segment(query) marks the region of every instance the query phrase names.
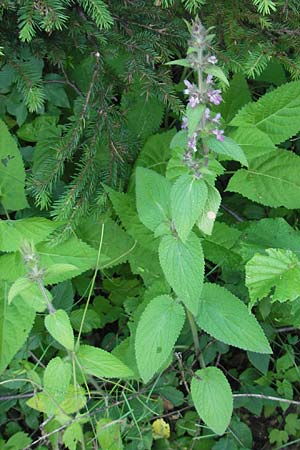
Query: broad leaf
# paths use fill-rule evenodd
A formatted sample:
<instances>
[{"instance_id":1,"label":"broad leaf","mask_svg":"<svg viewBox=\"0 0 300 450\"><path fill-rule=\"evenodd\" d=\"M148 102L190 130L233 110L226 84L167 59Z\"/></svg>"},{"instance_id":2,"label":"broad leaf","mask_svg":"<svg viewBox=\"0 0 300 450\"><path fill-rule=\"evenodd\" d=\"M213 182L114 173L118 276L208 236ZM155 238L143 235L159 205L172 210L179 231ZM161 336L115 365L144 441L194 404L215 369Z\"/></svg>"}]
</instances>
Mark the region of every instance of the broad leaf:
<instances>
[{"instance_id":1,"label":"broad leaf","mask_svg":"<svg viewBox=\"0 0 300 450\"><path fill-rule=\"evenodd\" d=\"M203 114L205 110L205 106L204 104L200 104L193 108L192 108L188 106L187 109L186 113L188 124L188 136L191 138L196 131L201 121Z\"/></svg>"},{"instance_id":2,"label":"broad leaf","mask_svg":"<svg viewBox=\"0 0 300 450\"><path fill-rule=\"evenodd\" d=\"M25 194L25 172L22 160L22 157L17 147L16 142L10 134L8 129L4 122L0 118L0 137L1 135L0 144L0 201L3 205L5 209L14 211L26 208L28 205Z\"/></svg>"},{"instance_id":3,"label":"broad leaf","mask_svg":"<svg viewBox=\"0 0 300 450\"><path fill-rule=\"evenodd\" d=\"M123 446L120 431L120 423L119 423L108 418L103 418L98 420L97 425L96 432L98 441L100 448L110 450L123 450Z\"/></svg>"},{"instance_id":4,"label":"broad leaf","mask_svg":"<svg viewBox=\"0 0 300 450\"><path fill-rule=\"evenodd\" d=\"M66 447L67 449L72 450L77 450L78 446L77 445L78 443L83 442L84 436L83 437L82 425L78 422L74 422L66 428L63 434L63 443Z\"/></svg>"},{"instance_id":5,"label":"broad leaf","mask_svg":"<svg viewBox=\"0 0 300 450\"><path fill-rule=\"evenodd\" d=\"M204 72L208 74L210 74L222 81L227 85L229 85L228 79L227 78L223 71L219 66L213 65L209 65L208 67L204 69Z\"/></svg>"},{"instance_id":6,"label":"broad leaf","mask_svg":"<svg viewBox=\"0 0 300 450\"><path fill-rule=\"evenodd\" d=\"M63 310L56 310L55 312L50 314L46 316L45 321L45 326L48 331L55 340L56 340L63 346L70 351L74 351L74 336L73 331L68 314Z\"/></svg>"},{"instance_id":7,"label":"broad leaf","mask_svg":"<svg viewBox=\"0 0 300 450\"><path fill-rule=\"evenodd\" d=\"M245 304L230 292L221 286L214 284L205 284L202 291L198 314L196 320L199 327L217 339L227 344L258 353L271 353L272 351L262 329L254 316L248 310Z\"/></svg>"},{"instance_id":8,"label":"broad leaf","mask_svg":"<svg viewBox=\"0 0 300 450\"><path fill-rule=\"evenodd\" d=\"M296 81L287 83L273 91L262 96L257 102L246 105L229 124L235 126L249 126L257 128L267 134L275 144L281 143L297 133L300 129L300 81Z\"/></svg>"},{"instance_id":9,"label":"broad leaf","mask_svg":"<svg viewBox=\"0 0 300 450\"><path fill-rule=\"evenodd\" d=\"M210 150L214 151L215 153L227 156L231 159L240 162L243 166L248 166L248 162L242 149L235 141L228 137L224 137L224 141L218 141L214 136L210 136L205 140Z\"/></svg>"},{"instance_id":10,"label":"broad leaf","mask_svg":"<svg viewBox=\"0 0 300 450\"><path fill-rule=\"evenodd\" d=\"M171 187L169 181L162 176L151 170L140 167L136 168L136 194L137 208L140 220L146 227L153 231L163 222L167 222L170 215L169 211L170 193L170 189Z\"/></svg>"},{"instance_id":11,"label":"broad leaf","mask_svg":"<svg viewBox=\"0 0 300 450\"><path fill-rule=\"evenodd\" d=\"M59 356L50 360L44 372L44 382L45 404L47 414L50 415L54 413L65 398L67 394L71 378L71 365L63 361Z\"/></svg>"},{"instance_id":12,"label":"broad leaf","mask_svg":"<svg viewBox=\"0 0 300 450\"><path fill-rule=\"evenodd\" d=\"M247 82L245 78L242 73L238 73L233 76L230 82L230 86L223 94L223 101L218 109L227 123L232 119L242 106L246 104L251 101L251 94Z\"/></svg>"},{"instance_id":13,"label":"broad leaf","mask_svg":"<svg viewBox=\"0 0 300 450\"><path fill-rule=\"evenodd\" d=\"M135 341L135 346L137 363L140 374L146 384L161 367L169 357L182 328L185 320L185 313L183 307L177 303L170 297L165 294L154 299L148 304L141 317L138 324Z\"/></svg>"},{"instance_id":14,"label":"broad leaf","mask_svg":"<svg viewBox=\"0 0 300 450\"><path fill-rule=\"evenodd\" d=\"M9 305L7 302L8 288L6 284L1 284L0 289L0 374L3 372L15 355L25 343L33 324L35 317L35 310L29 307L20 296L16 297L13 303Z\"/></svg>"},{"instance_id":15,"label":"broad leaf","mask_svg":"<svg viewBox=\"0 0 300 450\"><path fill-rule=\"evenodd\" d=\"M219 191L214 187L208 184L207 186L208 194L206 202L203 210L198 218L197 223L198 228L204 233L211 236L217 214L221 203L221 197Z\"/></svg>"},{"instance_id":16,"label":"broad leaf","mask_svg":"<svg viewBox=\"0 0 300 450\"><path fill-rule=\"evenodd\" d=\"M263 132L258 129L254 129L250 127L241 127L231 133L230 136L242 149L248 161L254 158L264 155L264 154L274 152L277 148L267 134Z\"/></svg>"},{"instance_id":17,"label":"broad leaf","mask_svg":"<svg viewBox=\"0 0 300 450\"><path fill-rule=\"evenodd\" d=\"M74 387L74 386L70 384L64 400L61 403L56 409L54 412L54 415L59 414L61 415L62 411L66 414L71 414L77 412L85 406L86 402L86 397L85 392L83 388L79 386ZM49 399L45 392L40 392L42 393L38 393L27 401L26 403L29 407L42 412L46 413L48 405Z\"/></svg>"},{"instance_id":18,"label":"broad leaf","mask_svg":"<svg viewBox=\"0 0 300 450\"><path fill-rule=\"evenodd\" d=\"M273 287L275 292L271 295L272 301L278 301L283 302L288 300L293 301L300 296L300 262L294 253L288 250L274 249L266 249L266 255L256 254L246 265L246 286L248 287L251 301L250 308L259 300L267 296L271 293Z\"/></svg>"},{"instance_id":19,"label":"broad leaf","mask_svg":"<svg viewBox=\"0 0 300 450\"><path fill-rule=\"evenodd\" d=\"M229 425L231 419L233 408L233 398L231 389L226 377L221 370L215 367L208 367L197 371L192 379L191 386L191 395L196 409L199 415L204 422L215 434L223 435Z\"/></svg>"},{"instance_id":20,"label":"broad leaf","mask_svg":"<svg viewBox=\"0 0 300 450\"><path fill-rule=\"evenodd\" d=\"M277 150L250 161L250 166L248 170L242 169L238 170L231 179L227 187L227 191L236 192L251 200L267 206L274 207L284 206L289 209L293 209L300 208L300 181L299 177L300 167L300 157L286 150Z\"/></svg>"},{"instance_id":21,"label":"broad leaf","mask_svg":"<svg viewBox=\"0 0 300 450\"><path fill-rule=\"evenodd\" d=\"M58 227L57 223L51 221L41 217L31 217L26 219L14 220L0 220L0 250L6 252L16 251L20 249L24 241L28 241L34 244L36 244L44 240Z\"/></svg>"},{"instance_id":22,"label":"broad leaf","mask_svg":"<svg viewBox=\"0 0 300 450\"><path fill-rule=\"evenodd\" d=\"M48 297L48 302L52 302L52 297L49 291L45 289L42 293L38 285L33 281L28 278L23 277L16 280L11 287L8 294L8 305L15 300L19 295L25 303L31 308L38 312L43 312L46 308L47 304L44 295Z\"/></svg>"},{"instance_id":23,"label":"broad leaf","mask_svg":"<svg viewBox=\"0 0 300 450\"><path fill-rule=\"evenodd\" d=\"M159 257L161 266L168 282L180 299L195 316L198 311L204 275L204 258L201 243L195 234L191 233L185 243L173 236L164 236L161 241L159 248Z\"/></svg>"},{"instance_id":24,"label":"broad leaf","mask_svg":"<svg viewBox=\"0 0 300 450\"><path fill-rule=\"evenodd\" d=\"M207 198L207 186L203 179L198 179L191 175L181 175L172 187L171 192L171 212L175 227L178 234L182 241L186 241L188 236L201 213L204 208Z\"/></svg>"},{"instance_id":25,"label":"broad leaf","mask_svg":"<svg viewBox=\"0 0 300 450\"><path fill-rule=\"evenodd\" d=\"M94 347L86 345L79 346L76 356L79 366L84 373L95 376L101 378L130 378L134 376L133 372L124 364L114 356L110 353L99 348Z\"/></svg>"}]
</instances>

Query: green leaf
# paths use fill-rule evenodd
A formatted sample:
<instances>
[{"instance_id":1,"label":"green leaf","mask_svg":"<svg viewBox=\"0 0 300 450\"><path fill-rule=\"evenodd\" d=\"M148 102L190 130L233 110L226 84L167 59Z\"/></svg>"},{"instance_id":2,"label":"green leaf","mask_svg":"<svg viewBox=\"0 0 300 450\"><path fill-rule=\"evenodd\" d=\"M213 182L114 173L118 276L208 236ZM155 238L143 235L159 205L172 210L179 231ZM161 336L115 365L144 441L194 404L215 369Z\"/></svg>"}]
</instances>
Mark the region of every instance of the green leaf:
<instances>
[{"instance_id":1,"label":"green leaf","mask_svg":"<svg viewBox=\"0 0 300 450\"><path fill-rule=\"evenodd\" d=\"M230 180L226 190L236 192L251 200L267 206L274 207L284 206L289 209L293 209L300 208L300 181L299 177L300 167L300 157L286 150L277 150L277 151L269 153L257 158L251 160L249 170L241 169L236 172Z\"/></svg>"},{"instance_id":2,"label":"green leaf","mask_svg":"<svg viewBox=\"0 0 300 450\"><path fill-rule=\"evenodd\" d=\"M232 119L242 106L246 104L251 101L251 94L246 80L243 74L238 73L233 76L230 82L230 86L223 94L223 101L219 107L220 113L227 123Z\"/></svg>"},{"instance_id":3,"label":"green leaf","mask_svg":"<svg viewBox=\"0 0 300 450\"><path fill-rule=\"evenodd\" d=\"M198 311L204 275L204 258L201 243L195 234L191 233L185 244L179 239L172 236L164 236L161 241L159 248L159 257L161 266L168 282L180 299L195 316Z\"/></svg>"},{"instance_id":4,"label":"green leaf","mask_svg":"<svg viewBox=\"0 0 300 450\"><path fill-rule=\"evenodd\" d=\"M266 354L262 354L248 351L247 354L249 360L254 367L262 373L262 374L267 375L270 359L270 355Z\"/></svg>"},{"instance_id":5,"label":"green leaf","mask_svg":"<svg viewBox=\"0 0 300 450\"><path fill-rule=\"evenodd\" d=\"M61 345L70 351L74 351L74 336L73 331L68 314L63 310L56 310L55 312L50 314L46 316L45 321L45 326L48 331L54 339L58 341Z\"/></svg>"},{"instance_id":6,"label":"green leaf","mask_svg":"<svg viewBox=\"0 0 300 450\"><path fill-rule=\"evenodd\" d=\"M57 223L51 221L41 217L31 217L26 219L14 220L0 220L0 250L6 252L16 251L20 249L24 241L29 241L34 244L36 244L44 240L58 227Z\"/></svg>"},{"instance_id":7,"label":"green leaf","mask_svg":"<svg viewBox=\"0 0 300 450\"><path fill-rule=\"evenodd\" d=\"M289 300L292 301L298 298L300 294L300 262L294 253L288 250L274 249L266 249L266 255L255 254L246 265L246 286L248 287L251 301L249 307L252 307L257 301L268 296L271 292L274 287L274 292L271 296L273 302L275 301L284 302Z\"/></svg>"},{"instance_id":8,"label":"green leaf","mask_svg":"<svg viewBox=\"0 0 300 450\"><path fill-rule=\"evenodd\" d=\"M188 106L186 112L187 119L188 121L188 135L190 138L194 134L198 127L203 115L205 109L205 105L204 104L200 104L193 108L192 108Z\"/></svg>"},{"instance_id":9,"label":"green leaf","mask_svg":"<svg viewBox=\"0 0 300 450\"><path fill-rule=\"evenodd\" d=\"M123 446L120 431L120 423L119 423L108 418L103 418L98 421L96 430L98 442L102 449L117 450L123 450Z\"/></svg>"},{"instance_id":10,"label":"green leaf","mask_svg":"<svg viewBox=\"0 0 300 450\"><path fill-rule=\"evenodd\" d=\"M297 133L300 129L300 81L294 81L283 85L273 91L262 96L257 102L246 105L231 122L230 125L243 127L248 126L257 128L267 134L274 144L281 143Z\"/></svg>"},{"instance_id":11,"label":"green leaf","mask_svg":"<svg viewBox=\"0 0 300 450\"><path fill-rule=\"evenodd\" d=\"M179 59L177 60L176 60L165 63L165 65L177 65L185 67L190 67L190 63L185 59Z\"/></svg>"},{"instance_id":12,"label":"green leaf","mask_svg":"<svg viewBox=\"0 0 300 450\"><path fill-rule=\"evenodd\" d=\"M63 443L66 447L69 450L74 450L78 449L77 444L81 442L82 443L84 438L81 424L78 422L74 422L66 428L63 435Z\"/></svg>"},{"instance_id":13,"label":"green leaf","mask_svg":"<svg viewBox=\"0 0 300 450\"><path fill-rule=\"evenodd\" d=\"M200 328L217 339L227 344L240 348L260 353L273 353L263 331L256 319L247 309L246 305L230 292L219 285L206 283L202 291L198 314L196 318L196 322Z\"/></svg>"},{"instance_id":14,"label":"green leaf","mask_svg":"<svg viewBox=\"0 0 300 450\"><path fill-rule=\"evenodd\" d=\"M135 347L137 363L140 374L144 382L147 383L166 361L170 355L173 348L183 326L185 319L185 313L183 307L174 301L170 296L163 295L155 298L148 304L141 317L138 323L135 341Z\"/></svg>"},{"instance_id":15,"label":"green leaf","mask_svg":"<svg viewBox=\"0 0 300 450\"><path fill-rule=\"evenodd\" d=\"M59 356L50 360L44 372L44 377L43 379L44 383L45 403L46 413L50 416L57 410L59 406L65 398L67 394L70 383L71 377L71 365L63 361Z\"/></svg>"},{"instance_id":16,"label":"green leaf","mask_svg":"<svg viewBox=\"0 0 300 450\"><path fill-rule=\"evenodd\" d=\"M214 225L221 202L221 196L219 192L215 187L207 184L208 194L204 209L201 213L196 223L199 229L204 233L211 236L213 229Z\"/></svg>"},{"instance_id":17,"label":"green leaf","mask_svg":"<svg viewBox=\"0 0 300 450\"><path fill-rule=\"evenodd\" d=\"M210 136L205 140L210 150L214 151L215 153L228 156L231 160L239 161L243 165L248 167L248 163L244 153L241 147L234 141L230 138L225 136L223 141L217 140L214 136Z\"/></svg>"},{"instance_id":18,"label":"green leaf","mask_svg":"<svg viewBox=\"0 0 300 450\"><path fill-rule=\"evenodd\" d=\"M185 130L181 130L177 132L171 141L170 146L170 147L172 150L177 149L185 149L187 146L187 136L188 138L187 131Z\"/></svg>"},{"instance_id":19,"label":"green leaf","mask_svg":"<svg viewBox=\"0 0 300 450\"><path fill-rule=\"evenodd\" d=\"M28 205L25 194L25 172L21 155L16 144L16 142L10 134L8 129L4 122L0 118L0 134L1 138L0 143L0 201L5 209L14 211L26 208Z\"/></svg>"},{"instance_id":20,"label":"green leaf","mask_svg":"<svg viewBox=\"0 0 300 450\"><path fill-rule=\"evenodd\" d=\"M85 345L81 345L76 354L77 360L80 367L83 372L89 375L95 376L101 378L132 378L134 375L132 371L124 364L114 356L108 352L96 347Z\"/></svg>"},{"instance_id":21,"label":"green leaf","mask_svg":"<svg viewBox=\"0 0 300 450\"><path fill-rule=\"evenodd\" d=\"M31 438L25 433L20 431L20 432L15 433L14 435L10 437L3 448L3 450L22 450L31 444L32 442Z\"/></svg>"},{"instance_id":22,"label":"green leaf","mask_svg":"<svg viewBox=\"0 0 300 450\"><path fill-rule=\"evenodd\" d=\"M43 312L46 308L47 304L42 292L38 285L33 281L28 278L19 278L14 282L9 291L8 296L8 305L15 300L19 295L25 303L31 308L37 312ZM51 293L44 288L44 294L47 295L49 303L51 303L52 299Z\"/></svg>"},{"instance_id":23,"label":"green leaf","mask_svg":"<svg viewBox=\"0 0 300 450\"><path fill-rule=\"evenodd\" d=\"M77 412L84 407L86 403L86 399L85 392L83 388L79 386L74 387L74 386L70 384L65 398L57 408L54 413L54 415L61 415L63 410L64 414L71 414ZM46 413L49 400L45 392L41 392L29 399L26 403L29 407L44 413Z\"/></svg>"},{"instance_id":24,"label":"green leaf","mask_svg":"<svg viewBox=\"0 0 300 450\"><path fill-rule=\"evenodd\" d=\"M153 231L163 222L167 222L170 215L169 211L170 193L171 186L169 181L162 176L153 171L141 167L137 167L136 172L136 194L137 208L140 220L146 227Z\"/></svg>"},{"instance_id":25,"label":"green leaf","mask_svg":"<svg viewBox=\"0 0 300 450\"><path fill-rule=\"evenodd\" d=\"M213 65L209 65L208 67L204 69L204 71L206 74L210 74L222 81L227 85L229 86L229 83L227 78L223 71L220 67Z\"/></svg>"},{"instance_id":26,"label":"green leaf","mask_svg":"<svg viewBox=\"0 0 300 450\"><path fill-rule=\"evenodd\" d=\"M17 297L12 304L8 305L7 302L8 288L6 284L1 284L0 287L0 374L3 372L15 355L25 343L33 324L35 317L35 311L26 304L20 296Z\"/></svg>"},{"instance_id":27,"label":"green leaf","mask_svg":"<svg viewBox=\"0 0 300 450\"><path fill-rule=\"evenodd\" d=\"M182 241L186 241L186 240L198 218L204 208L207 198L207 187L203 179L198 179L191 175L181 175L172 187L171 192L171 212L175 227L178 234Z\"/></svg>"},{"instance_id":28,"label":"green leaf","mask_svg":"<svg viewBox=\"0 0 300 450\"><path fill-rule=\"evenodd\" d=\"M36 142L46 137L52 137L53 133L57 133L57 123L60 117L49 115L43 115L35 118L32 122L26 123L16 132L19 138L25 141L32 142Z\"/></svg>"},{"instance_id":29,"label":"green leaf","mask_svg":"<svg viewBox=\"0 0 300 450\"><path fill-rule=\"evenodd\" d=\"M230 136L242 149L248 161L252 159L268 153L274 152L276 149L276 147L271 140L268 135L258 129L256 129L249 127L241 127L230 133Z\"/></svg>"},{"instance_id":30,"label":"green leaf","mask_svg":"<svg viewBox=\"0 0 300 450\"><path fill-rule=\"evenodd\" d=\"M230 423L233 409L233 398L231 389L226 377L221 370L215 367L207 367L196 372L191 383L191 395L197 411L199 415L206 425L214 432L219 435L223 435Z\"/></svg>"}]
</instances>

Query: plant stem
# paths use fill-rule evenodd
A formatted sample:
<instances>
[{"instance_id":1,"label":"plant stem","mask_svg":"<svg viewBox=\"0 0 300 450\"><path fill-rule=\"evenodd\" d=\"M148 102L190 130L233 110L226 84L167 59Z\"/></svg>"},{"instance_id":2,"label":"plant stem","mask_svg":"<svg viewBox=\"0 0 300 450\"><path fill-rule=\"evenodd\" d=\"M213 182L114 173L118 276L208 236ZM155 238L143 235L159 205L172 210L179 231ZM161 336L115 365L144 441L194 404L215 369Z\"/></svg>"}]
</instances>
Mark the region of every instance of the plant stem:
<instances>
[{"instance_id":1,"label":"plant stem","mask_svg":"<svg viewBox=\"0 0 300 450\"><path fill-rule=\"evenodd\" d=\"M197 327L193 316L189 310L187 308L187 316L189 321L190 327L192 333L195 351L196 357L199 361L200 367L205 369L206 365L199 345L198 332Z\"/></svg>"}]
</instances>

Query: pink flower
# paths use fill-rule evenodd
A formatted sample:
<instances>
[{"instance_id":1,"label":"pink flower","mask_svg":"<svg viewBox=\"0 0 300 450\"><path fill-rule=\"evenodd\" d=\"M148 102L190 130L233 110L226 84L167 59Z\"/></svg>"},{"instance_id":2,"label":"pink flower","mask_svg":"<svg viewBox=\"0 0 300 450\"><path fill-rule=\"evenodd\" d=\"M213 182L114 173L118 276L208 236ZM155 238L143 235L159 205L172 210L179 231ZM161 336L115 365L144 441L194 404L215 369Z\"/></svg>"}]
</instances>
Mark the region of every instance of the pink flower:
<instances>
[{"instance_id":1,"label":"pink flower","mask_svg":"<svg viewBox=\"0 0 300 450\"><path fill-rule=\"evenodd\" d=\"M210 74L208 74L206 79L206 83L209 85L213 83L213 76Z\"/></svg>"},{"instance_id":2,"label":"pink flower","mask_svg":"<svg viewBox=\"0 0 300 450\"><path fill-rule=\"evenodd\" d=\"M197 140L197 133L194 133L192 137L190 138L188 138L188 147L195 152L197 151L197 146L196 148Z\"/></svg>"},{"instance_id":3,"label":"pink flower","mask_svg":"<svg viewBox=\"0 0 300 450\"><path fill-rule=\"evenodd\" d=\"M194 85L191 83L186 79L185 78L184 83L187 88L183 92L188 95L192 93L194 89Z\"/></svg>"},{"instance_id":4,"label":"pink flower","mask_svg":"<svg viewBox=\"0 0 300 450\"><path fill-rule=\"evenodd\" d=\"M181 127L183 129L187 129L188 125L188 121L187 117L183 117Z\"/></svg>"},{"instance_id":5,"label":"pink flower","mask_svg":"<svg viewBox=\"0 0 300 450\"><path fill-rule=\"evenodd\" d=\"M198 95L191 95L189 98L189 103L188 103L191 108L194 108L200 103Z\"/></svg>"},{"instance_id":6,"label":"pink flower","mask_svg":"<svg viewBox=\"0 0 300 450\"><path fill-rule=\"evenodd\" d=\"M216 136L217 140L221 141L222 143L224 140L224 135L223 137L224 131L225 130L222 130L216 129L211 132Z\"/></svg>"},{"instance_id":7,"label":"pink flower","mask_svg":"<svg viewBox=\"0 0 300 450\"><path fill-rule=\"evenodd\" d=\"M212 120L212 122L219 124L220 124L221 114L219 113L218 112Z\"/></svg>"},{"instance_id":8,"label":"pink flower","mask_svg":"<svg viewBox=\"0 0 300 450\"><path fill-rule=\"evenodd\" d=\"M221 95L221 90L211 90L207 92L208 97L210 102L214 104L215 105L219 105L221 103L222 99Z\"/></svg>"},{"instance_id":9,"label":"pink flower","mask_svg":"<svg viewBox=\"0 0 300 450\"><path fill-rule=\"evenodd\" d=\"M207 61L211 64L217 64L218 60L217 60L216 56L212 55L213 56L208 57Z\"/></svg>"},{"instance_id":10,"label":"pink flower","mask_svg":"<svg viewBox=\"0 0 300 450\"><path fill-rule=\"evenodd\" d=\"M210 118L210 114L211 112L209 108L206 108L204 112L204 115L206 119L209 119Z\"/></svg>"}]
</instances>

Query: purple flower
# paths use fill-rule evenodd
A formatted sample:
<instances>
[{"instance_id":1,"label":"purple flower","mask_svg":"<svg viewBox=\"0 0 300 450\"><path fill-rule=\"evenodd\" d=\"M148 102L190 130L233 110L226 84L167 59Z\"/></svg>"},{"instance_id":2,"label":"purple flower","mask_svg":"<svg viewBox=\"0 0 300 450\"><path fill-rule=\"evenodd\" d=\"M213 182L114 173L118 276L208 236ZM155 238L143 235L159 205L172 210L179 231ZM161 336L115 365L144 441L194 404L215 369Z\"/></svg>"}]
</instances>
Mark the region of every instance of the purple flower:
<instances>
[{"instance_id":1,"label":"purple flower","mask_svg":"<svg viewBox=\"0 0 300 450\"><path fill-rule=\"evenodd\" d=\"M204 112L204 115L206 119L209 119L210 118L210 114L211 112L209 108L206 108Z\"/></svg>"},{"instance_id":2,"label":"purple flower","mask_svg":"<svg viewBox=\"0 0 300 450\"><path fill-rule=\"evenodd\" d=\"M198 95L194 95L196 94L189 96L189 101L188 103L191 108L194 108L200 103Z\"/></svg>"},{"instance_id":3,"label":"purple flower","mask_svg":"<svg viewBox=\"0 0 300 450\"><path fill-rule=\"evenodd\" d=\"M188 95L191 94L194 90L195 86L186 79L185 78L184 83L187 88L182 92L185 92L183 93Z\"/></svg>"},{"instance_id":4,"label":"purple flower","mask_svg":"<svg viewBox=\"0 0 300 450\"><path fill-rule=\"evenodd\" d=\"M195 153L197 150L197 146L196 148L197 140L197 133L194 133L191 138L188 138L188 148L194 151Z\"/></svg>"},{"instance_id":5,"label":"purple flower","mask_svg":"<svg viewBox=\"0 0 300 450\"><path fill-rule=\"evenodd\" d=\"M215 105L219 105L221 103L222 99L221 95L221 90L211 90L207 92L208 97L210 102L214 104Z\"/></svg>"},{"instance_id":6,"label":"purple flower","mask_svg":"<svg viewBox=\"0 0 300 450\"><path fill-rule=\"evenodd\" d=\"M216 136L217 140L222 141L220 142L224 141L224 135L223 137L224 131L222 130L216 129L211 132Z\"/></svg>"},{"instance_id":7,"label":"purple flower","mask_svg":"<svg viewBox=\"0 0 300 450\"><path fill-rule=\"evenodd\" d=\"M218 61L216 57L217 56L211 55L213 56L208 57L207 61L211 64L216 64Z\"/></svg>"},{"instance_id":8,"label":"purple flower","mask_svg":"<svg viewBox=\"0 0 300 450\"><path fill-rule=\"evenodd\" d=\"M206 79L206 83L209 85L211 85L213 82L213 75L209 74L208 74Z\"/></svg>"},{"instance_id":9,"label":"purple flower","mask_svg":"<svg viewBox=\"0 0 300 450\"><path fill-rule=\"evenodd\" d=\"M212 122L219 124L220 124L221 114L219 113L218 112L212 120Z\"/></svg>"},{"instance_id":10,"label":"purple flower","mask_svg":"<svg viewBox=\"0 0 300 450\"><path fill-rule=\"evenodd\" d=\"M181 128L183 129L187 129L188 125L188 121L187 117L183 117L182 120Z\"/></svg>"}]
</instances>

